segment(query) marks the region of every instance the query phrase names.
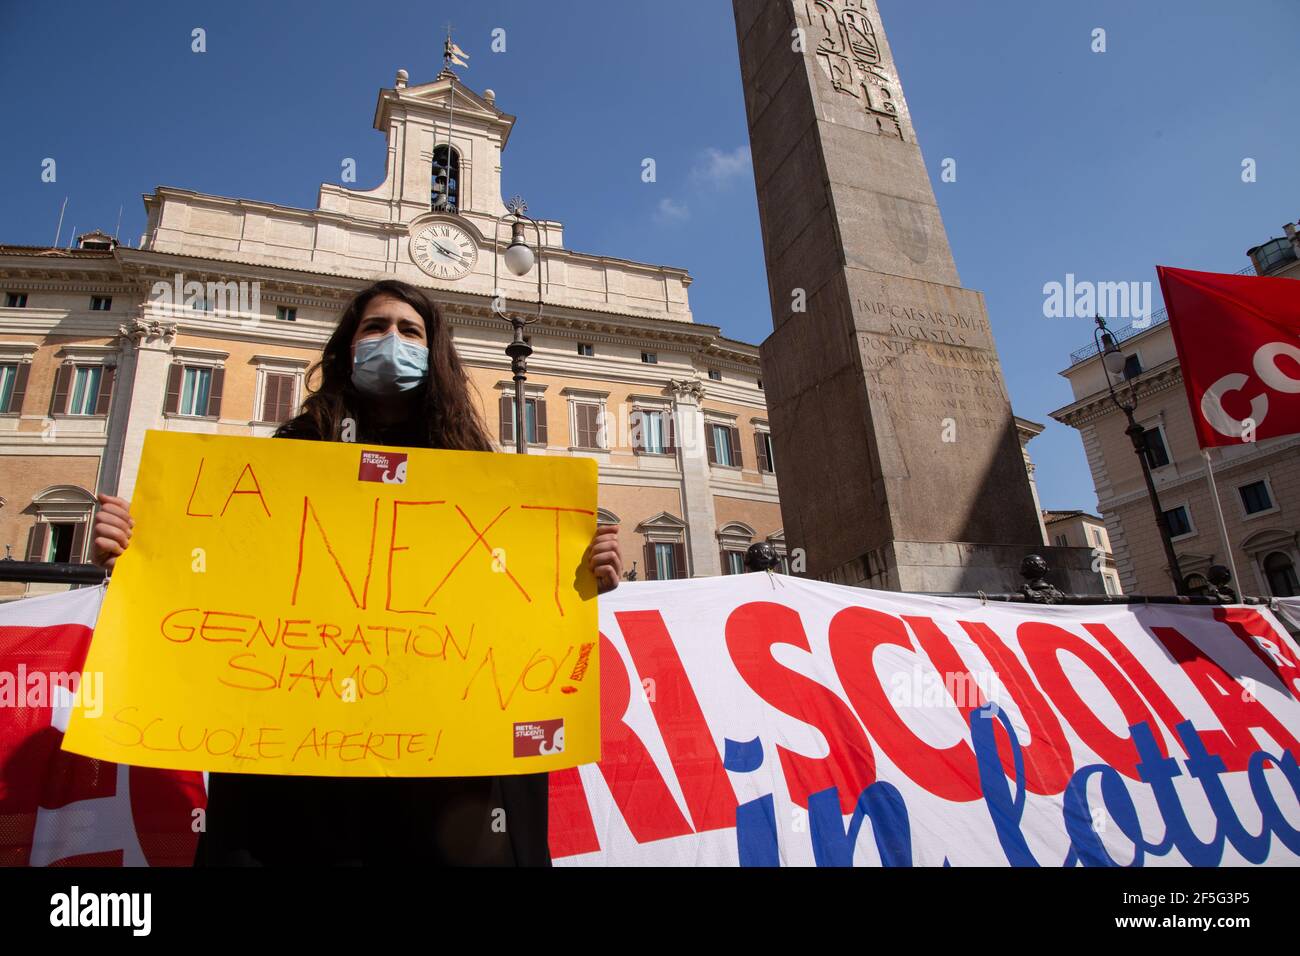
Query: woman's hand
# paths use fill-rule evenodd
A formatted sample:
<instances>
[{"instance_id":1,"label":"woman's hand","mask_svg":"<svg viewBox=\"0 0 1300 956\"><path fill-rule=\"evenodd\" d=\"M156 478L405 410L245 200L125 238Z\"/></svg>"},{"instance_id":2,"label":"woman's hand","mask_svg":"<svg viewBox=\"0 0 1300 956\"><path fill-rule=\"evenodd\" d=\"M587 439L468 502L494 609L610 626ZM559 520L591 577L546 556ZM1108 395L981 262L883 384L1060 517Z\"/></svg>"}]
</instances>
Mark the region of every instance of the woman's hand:
<instances>
[{"instance_id":1,"label":"woman's hand","mask_svg":"<svg viewBox=\"0 0 1300 956\"><path fill-rule=\"evenodd\" d=\"M129 501L120 497L98 493L97 498L100 503L92 525L92 563L111 571L118 556L122 554L129 544L133 526Z\"/></svg>"},{"instance_id":2,"label":"woman's hand","mask_svg":"<svg viewBox=\"0 0 1300 956\"><path fill-rule=\"evenodd\" d=\"M598 594L613 590L618 586L622 573L622 559L618 539L619 526L615 525L597 526L589 551L589 566L596 578Z\"/></svg>"}]
</instances>

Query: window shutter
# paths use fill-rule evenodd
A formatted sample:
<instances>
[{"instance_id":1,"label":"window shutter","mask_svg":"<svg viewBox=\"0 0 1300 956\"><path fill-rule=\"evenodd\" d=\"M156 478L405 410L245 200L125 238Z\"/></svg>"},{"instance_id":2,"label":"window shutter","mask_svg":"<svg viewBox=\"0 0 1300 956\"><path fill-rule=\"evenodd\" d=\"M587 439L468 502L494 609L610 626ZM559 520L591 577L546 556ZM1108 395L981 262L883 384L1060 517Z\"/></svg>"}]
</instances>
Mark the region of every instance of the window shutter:
<instances>
[{"instance_id":1,"label":"window shutter","mask_svg":"<svg viewBox=\"0 0 1300 956\"><path fill-rule=\"evenodd\" d=\"M661 413L661 417L663 433L663 446L665 453L673 453L676 449L676 419L673 410L666 410Z\"/></svg>"},{"instance_id":2,"label":"window shutter","mask_svg":"<svg viewBox=\"0 0 1300 956\"><path fill-rule=\"evenodd\" d=\"M589 410L591 406L576 402L573 406L574 433L572 437L572 444L579 447L590 447L590 425Z\"/></svg>"},{"instance_id":3,"label":"window shutter","mask_svg":"<svg viewBox=\"0 0 1300 956\"><path fill-rule=\"evenodd\" d=\"M75 367L66 363L61 365L56 374L50 409L51 413L63 413L67 411L69 384Z\"/></svg>"},{"instance_id":4,"label":"window shutter","mask_svg":"<svg viewBox=\"0 0 1300 956\"><path fill-rule=\"evenodd\" d=\"M19 413L21 412L30 368L30 363L19 363L17 369L15 383L11 396L9 406L5 411Z\"/></svg>"},{"instance_id":5,"label":"window shutter","mask_svg":"<svg viewBox=\"0 0 1300 956\"><path fill-rule=\"evenodd\" d=\"M546 445L548 441L547 419L546 412L546 403L544 399L539 398L535 400L536 413L536 437L539 444Z\"/></svg>"},{"instance_id":6,"label":"window shutter","mask_svg":"<svg viewBox=\"0 0 1300 956\"><path fill-rule=\"evenodd\" d=\"M164 412L173 413L178 413L183 367L180 363L173 362L169 369L164 404Z\"/></svg>"},{"instance_id":7,"label":"window shutter","mask_svg":"<svg viewBox=\"0 0 1300 956\"><path fill-rule=\"evenodd\" d=\"M289 420L294 415L294 395L296 383L296 375L280 375L280 390L276 421L281 422Z\"/></svg>"},{"instance_id":8,"label":"window shutter","mask_svg":"<svg viewBox=\"0 0 1300 956\"><path fill-rule=\"evenodd\" d=\"M653 542L647 541L644 547L644 580L657 580L657 573Z\"/></svg>"},{"instance_id":9,"label":"window shutter","mask_svg":"<svg viewBox=\"0 0 1300 956\"><path fill-rule=\"evenodd\" d=\"M263 421L277 421L275 415L279 405L279 390L280 376L268 374L264 378L264 389L262 409L259 418Z\"/></svg>"},{"instance_id":10,"label":"window shutter","mask_svg":"<svg viewBox=\"0 0 1300 956\"><path fill-rule=\"evenodd\" d=\"M755 431L755 438L756 456L760 472L768 472L772 471L772 467L767 455L767 451L764 433Z\"/></svg>"},{"instance_id":11,"label":"window shutter","mask_svg":"<svg viewBox=\"0 0 1300 956\"><path fill-rule=\"evenodd\" d=\"M87 530L89 526L89 521L76 523L74 527L69 558L69 563L75 564L84 563L83 551Z\"/></svg>"},{"instance_id":12,"label":"window shutter","mask_svg":"<svg viewBox=\"0 0 1300 956\"><path fill-rule=\"evenodd\" d=\"M292 404L295 376L276 373L269 373L266 377L262 416L263 421L282 423L291 417L293 411Z\"/></svg>"},{"instance_id":13,"label":"window shutter","mask_svg":"<svg viewBox=\"0 0 1300 956\"><path fill-rule=\"evenodd\" d=\"M97 395L94 414L99 415L108 415L117 366L106 366L103 370Z\"/></svg>"},{"instance_id":14,"label":"window shutter","mask_svg":"<svg viewBox=\"0 0 1300 956\"><path fill-rule=\"evenodd\" d=\"M721 569L723 575L727 575L731 574L730 566L728 558L728 552L724 549L719 551Z\"/></svg>"},{"instance_id":15,"label":"window shutter","mask_svg":"<svg viewBox=\"0 0 1300 956\"><path fill-rule=\"evenodd\" d=\"M709 464L717 464L717 459L714 438L714 426L706 421L704 425L706 442L707 457Z\"/></svg>"},{"instance_id":16,"label":"window shutter","mask_svg":"<svg viewBox=\"0 0 1300 956\"><path fill-rule=\"evenodd\" d=\"M207 410L207 416L220 417L222 393L224 381L224 368L215 368L212 373Z\"/></svg>"},{"instance_id":17,"label":"window shutter","mask_svg":"<svg viewBox=\"0 0 1300 956\"><path fill-rule=\"evenodd\" d=\"M38 521L30 528L28 547L25 560L32 562L44 560L48 537L49 523Z\"/></svg>"},{"instance_id":18,"label":"window shutter","mask_svg":"<svg viewBox=\"0 0 1300 956\"><path fill-rule=\"evenodd\" d=\"M645 449L645 422L644 411L634 405L629 420L632 442L631 442L634 453L639 454Z\"/></svg>"},{"instance_id":19,"label":"window shutter","mask_svg":"<svg viewBox=\"0 0 1300 956\"><path fill-rule=\"evenodd\" d=\"M732 464L738 468L743 468L743 458L741 449L740 432L738 427L729 427L727 430L730 440Z\"/></svg>"},{"instance_id":20,"label":"window shutter","mask_svg":"<svg viewBox=\"0 0 1300 956\"><path fill-rule=\"evenodd\" d=\"M499 432L500 442L503 447L514 443L514 434L513 405L512 396L503 393L499 400L499 411L500 423Z\"/></svg>"},{"instance_id":21,"label":"window shutter","mask_svg":"<svg viewBox=\"0 0 1300 956\"><path fill-rule=\"evenodd\" d=\"M676 578L687 578L686 558L684 547L684 543L673 543L674 569Z\"/></svg>"}]
</instances>

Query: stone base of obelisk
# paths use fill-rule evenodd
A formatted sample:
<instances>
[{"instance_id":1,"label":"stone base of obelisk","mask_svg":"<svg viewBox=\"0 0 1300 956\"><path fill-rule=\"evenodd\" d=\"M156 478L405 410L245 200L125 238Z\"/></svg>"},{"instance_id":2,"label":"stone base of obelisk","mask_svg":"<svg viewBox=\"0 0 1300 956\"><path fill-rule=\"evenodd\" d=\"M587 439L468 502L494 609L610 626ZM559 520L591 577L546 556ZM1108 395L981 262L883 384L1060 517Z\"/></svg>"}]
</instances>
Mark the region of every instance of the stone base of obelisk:
<instances>
[{"instance_id":1,"label":"stone base of obelisk","mask_svg":"<svg viewBox=\"0 0 1300 956\"><path fill-rule=\"evenodd\" d=\"M1050 570L1045 580L1067 594L1104 594L1104 584L1099 572L1093 569L1095 557L1088 548L981 544L962 542L937 543L933 542L893 541L887 545L815 576L828 582L871 589L942 593L983 591L990 594L1017 592L1024 582L1018 570L1026 554L1038 554L1046 560Z\"/></svg>"}]
</instances>

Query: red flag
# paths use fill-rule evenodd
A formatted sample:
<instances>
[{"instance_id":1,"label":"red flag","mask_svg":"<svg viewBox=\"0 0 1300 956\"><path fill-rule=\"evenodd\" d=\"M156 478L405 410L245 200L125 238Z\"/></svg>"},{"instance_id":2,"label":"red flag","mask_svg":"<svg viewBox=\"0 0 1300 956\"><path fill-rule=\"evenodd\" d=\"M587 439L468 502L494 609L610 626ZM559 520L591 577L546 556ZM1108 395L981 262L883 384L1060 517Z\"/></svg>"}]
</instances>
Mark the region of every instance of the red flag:
<instances>
[{"instance_id":1,"label":"red flag","mask_svg":"<svg viewBox=\"0 0 1300 956\"><path fill-rule=\"evenodd\" d=\"M1201 448L1239 444L1300 432L1300 282L1284 278L1231 275L1156 267Z\"/></svg>"}]
</instances>

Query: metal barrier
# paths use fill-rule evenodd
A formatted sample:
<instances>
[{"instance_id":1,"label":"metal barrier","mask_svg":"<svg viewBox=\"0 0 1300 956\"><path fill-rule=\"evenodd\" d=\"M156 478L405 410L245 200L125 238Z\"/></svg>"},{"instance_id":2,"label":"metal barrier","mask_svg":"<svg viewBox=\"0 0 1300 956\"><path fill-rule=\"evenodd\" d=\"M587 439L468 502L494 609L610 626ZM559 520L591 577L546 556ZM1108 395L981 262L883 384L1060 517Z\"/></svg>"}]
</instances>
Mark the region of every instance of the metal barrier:
<instances>
[{"instance_id":1,"label":"metal barrier","mask_svg":"<svg viewBox=\"0 0 1300 956\"><path fill-rule=\"evenodd\" d=\"M1044 583L1041 577L1028 574L1022 569L1027 584L1020 592L1008 593L964 592L916 592L927 596L965 598L991 602L1009 602L1047 604L1120 605L1143 604L1222 605L1227 604L1272 605L1272 598L1250 596L1240 597L1227 590L1208 595L1125 595L1065 594ZM108 573L98 565L0 560L0 581L78 585L98 585L106 579ZM1218 586L1226 587L1226 580Z\"/></svg>"}]
</instances>

